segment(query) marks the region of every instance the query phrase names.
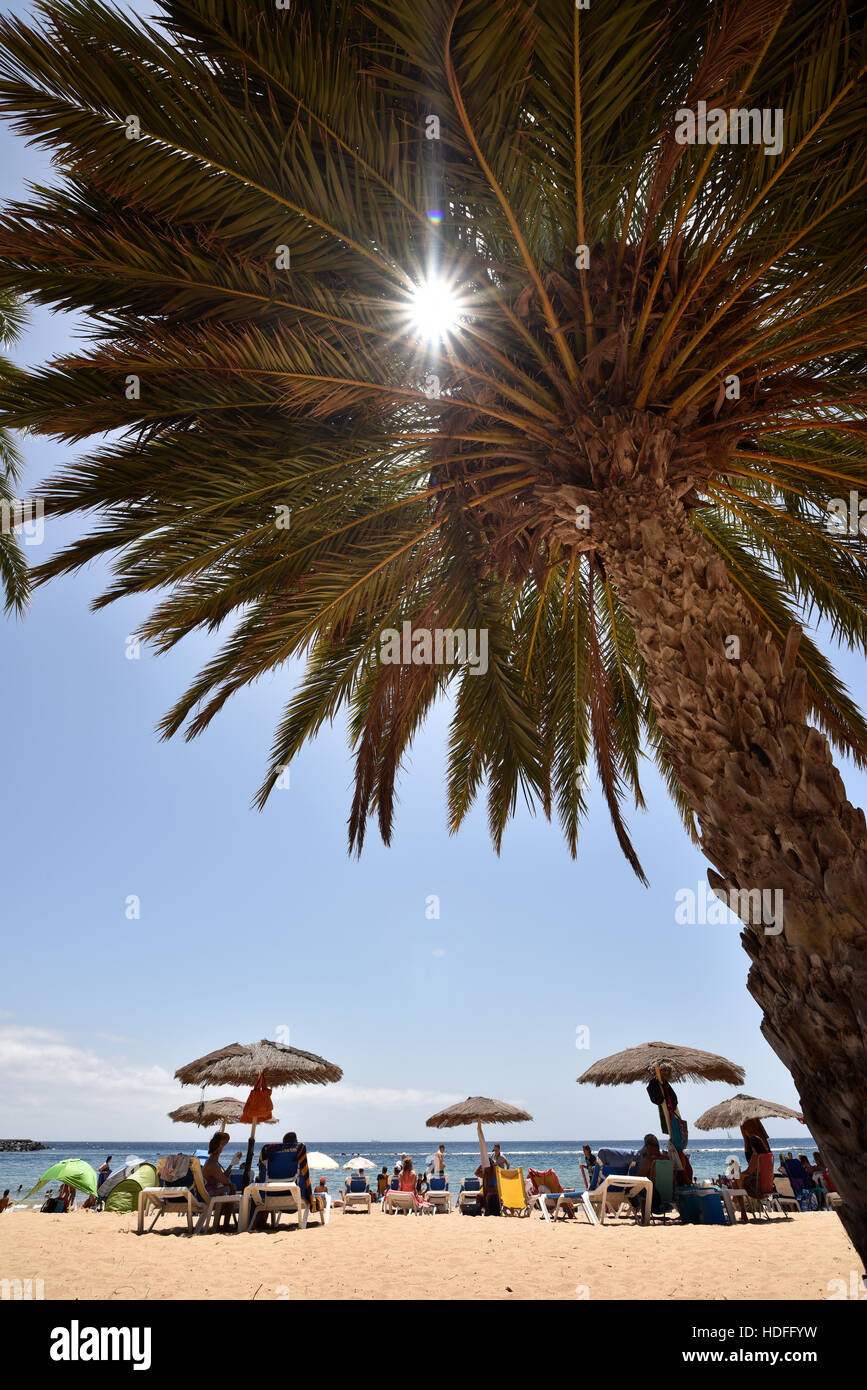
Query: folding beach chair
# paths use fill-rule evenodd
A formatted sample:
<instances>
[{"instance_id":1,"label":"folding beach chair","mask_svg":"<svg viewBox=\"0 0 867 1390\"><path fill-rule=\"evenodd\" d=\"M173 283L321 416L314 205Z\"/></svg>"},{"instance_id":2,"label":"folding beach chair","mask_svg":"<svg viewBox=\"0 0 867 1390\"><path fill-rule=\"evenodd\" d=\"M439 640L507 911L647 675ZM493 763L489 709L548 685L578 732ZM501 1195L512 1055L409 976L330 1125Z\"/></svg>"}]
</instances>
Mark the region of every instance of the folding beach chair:
<instances>
[{"instance_id":1,"label":"folding beach chair","mask_svg":"<svg viewBox=\"0 0 867 1390\"><path fill-rule=\"evenodd\" d=\"M372 1194L366 1179L358 1176L352 1176L349 1186L344 1192L343 1197L345 1213L352 1209L366 1211L369 1215L372 1204Z\"/></svg>"},{"instance_id":2,"label":"folding beach chair","mask_svg":"<svg viewBox=\"0 0 867 1390\"><path fill-rule=\"evenodd\" d=\"M576 1190L565 1191L554 1169L542 1170L531 1169L527 1173L536 1192L533 1201L540 1211L542 1218L548 1222L555 1222L560 1214L566 1219L575 1218L578 1210L587 1214L583 1202L583 1192Z\"/></svg>"},{"instance_id":3,"label":"folding beach chair","mask_svg":"<svg viewBox=\"0 0 867 1390\"><path fill-rule=\"evenodd\" d=\"M774 1190L777 1201L785 1216L785 1207L792 1206L797 1212L801 1209L790 1179L778 1174L775 1178Z\"/></svg>"},{"instance_id":4,"label":"folding beach chair","mask_svg":"<svg viewBox=\"0 0 867 1390\"><path fill-rule=\"evenodd\" d=\"M665 1223L668 1213L673 1210L677 1210L674 1198L674 1163L672 1159L658 1159L654 1161L652 1178L653 1188L651 1211L651 1221L660 1220ZM661 1208L657 1213L653 1211L653 1198Z\"/></svg>"},{"instance_id":5,"label":"folding beach chair","mask_svg":"<svg viewBox=\"0 0 867 1390\"><path fill-rule=\"evenodd\" d=\"M530 1210L527 1202L523 1171L521 1167L507 1170L496 1166L496 1179L500 1205L500 1214L507 1216L530 1216Z\"/></svg>"},{"instance_id":6,"label":"folding beach chair","mask_svg":"<svg viewBox=\"0 0 867 1390\"><path fill-rule=\"evenodd\" d=\"M789 1160L785 1159L782 1165L791 1184L793 1194L803 1212L815 1207L823 1207L826 1203L827 1191L823 1188L813 1186L809 1177L799 1159Z\"/></svg>"}]
</instances>

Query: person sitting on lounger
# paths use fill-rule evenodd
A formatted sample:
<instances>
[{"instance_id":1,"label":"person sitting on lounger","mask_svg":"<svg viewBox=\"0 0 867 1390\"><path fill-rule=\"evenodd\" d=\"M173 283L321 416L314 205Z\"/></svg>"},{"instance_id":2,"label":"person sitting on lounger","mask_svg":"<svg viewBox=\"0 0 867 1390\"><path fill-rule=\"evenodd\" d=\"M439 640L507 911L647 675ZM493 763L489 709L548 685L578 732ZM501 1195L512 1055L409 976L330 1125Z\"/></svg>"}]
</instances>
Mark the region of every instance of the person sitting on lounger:
<instances>
[{"instance_id":1,"label":"person sitting on lounger","mask_svg":"<svg viewBox=\"0 0 867 1390\"><path fill-rule=\"evenodd\" d=\"M430 1211L430 1205L418 1192L418 1178L413 1169L411 1157L407 1157L404 1161L399 1180L398 1190L411 1193L413 1197L413 1205L416 1211Z\"/></svg>"},{"instance_id":2,"label":"person sitting on lounger","mask_svg":"<svg viewBox=\"0 0 867 1390\"><path fill-rule=\"evenodd\" d=\"M214 1134L209 1142L208 1155L202 1169L202 1174L209 1197L235 1194L235 1188L230 1176L231 1168L242 1156L239 1150L224 1170L220 1165L219 1160L223 1150L229 1141L229 1135L224 1132L219 1132ZM224 1204L220 1213L221 1224L227 1228L232 1218L232 1209L228 1204Z\"/></svg>"},{"instance_id":3,"label":"person sitting on lounger","mask_svg":"<svg viewBox=\"0 0 867 1390\"><path fill-rule=\"evenodd\" d=\"M363 1191L367 1192L371 1191L365 1177L364 1170L360 1168L354 1173L350 1173L347 1177L344 1184L344 1188L347 1193L350 1189L351 1185L354 1181L359 1180L364 1181L364 1187ZM361 1189L354 1189L357 1191Z\"/></svg>"},{"instance_id":4,"label":"person sitting on lounger","mask_svg":"<svg viewBox=\"0 0 867 1390\"><path fill-rule=\"evenodd\" d=\"M663 1158L658 1139L653 1133L645 1135L643 1144L630 1168L630 1176L654 1179L656 1161ZM645 1198L643 1192L628 1199L636 1212L644 1212ZM662 1213L662 1204L653 1186L651 1210L656 1214Z\"/></svg>"},{"instance_id":5,"label":"person sitting on lounger","mask_svg":"<svg viewBox=\"0 0 867 1390\"><path fill-rule=\"evenodd\" d=\"M760 1173L759 1163L761 1155L771 1152L766 1142L762 1136L754 1133L747 1136L747 1156L749 1160L747 1168L742 1171L739 1182L739 1187L751 1197L757 1197L760 1191L759 1187ZM746 1198L735 1196L733 1200L738 1206L741 1213L741 1222L747 1222Z\"/></svg>"},{"instance_id":6,"label":"person sitting on lounger","mask_svg":"<svg viewBox=\"0 0 867 1390\"><path fill-rule=\"evenodd\" d=\"M302 1197L312 1213L323 1210L325 1205L324 1194L320 1191L315 1191L310 1179L306 1147L304 1143L299 1141L295 1132L291 1131L284 1134L281 1145L264 1145L260 1153L260 1168L266 1167L275 1153L288 1154L295 1164L295 1174L293 1180L299 1188ZM343 1205L342 1196L338 1192L333 1205Z\"/></svg>"},{"instance_id":7,"label":"person sitting on lounger","mask_svg":"<svg viewBox=\"0 0 867 1390\"><path fill-rule=\"evenodd\" d=\"M755 1148L751 1144L751 1140L757 1139L762 1147L757 1151L769 1153L771 1150L767 1132L759 1119L752 1118L743 1122L740 1127L744 1142L744 1150L748 1163Z\"/></svg>"}]
</instances>

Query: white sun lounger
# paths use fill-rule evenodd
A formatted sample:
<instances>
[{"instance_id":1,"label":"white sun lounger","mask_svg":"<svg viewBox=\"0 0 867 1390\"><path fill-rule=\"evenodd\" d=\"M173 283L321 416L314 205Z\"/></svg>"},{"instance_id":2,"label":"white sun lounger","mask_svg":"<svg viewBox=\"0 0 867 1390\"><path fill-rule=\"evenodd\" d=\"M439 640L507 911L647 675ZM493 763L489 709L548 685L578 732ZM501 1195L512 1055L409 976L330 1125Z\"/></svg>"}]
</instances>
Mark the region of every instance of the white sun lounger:
<instances>
[{"instance_id":1,"label":"white sun lounger","mask_svg":"<svg viewBox=\"0 0 867 1390\"><path fill-rule=\"evenodd\" d=\"M221 1194L211 1198L207 1192L198 1158L192 1157L190 1163L191 1186L165 1185L141 1189L139 1193L137 1215L137 1234L143 1233L145 1214L149 1207L155 1208L155 1215L147 1231L152 1229L161 1216L167 1213L186 1217L188 1234L194 1232L194 1217L196 1217L195 1231L203 1230L217 1209L228 1203L238 1204L238 1195Z\"/></svg>"},{"instance_id":2,"label":"white sun lounger","mask_svg":"<svg viewBox=\"0 0 867 1390\"><path fill-rule=\"evenodd\" d=\"M616 1213L622 1203L633 1197L643 1194L644 1198L643 1225L650 1225L653 1186L651 1178L612 1174L607 1177L595 1188L581 1194L582 1203L593 1224L605 1224L606 1214L610 1210Z\"/></svg>"},{"instance_id":3,"label":"white sun lounger","mask_svg":"<svg viewBox=\"0 0 867 1390\"><path fill-rule=\"evenodd\" d=\"M559 1192L543 1189L533 1196L532 1200L534 1205L538 1207L543 1218L550 1223L556 1223L561 1211L567 1202L571 1202L577 1219L578 1212L583 1211L592 1224L596 1224L595 1212L589 1211L583 1201L584 1193L575 1191L563 1191Z\"/></svg>"},{"instance_id":4,"label":"white sun lounger","mask_svg":"<svg viewBox=\"0 0 867 1390\"><path fill-rule=\"evenodd\" d=\"M369 1214L372 1208L372 1194L369 1190L361 1191L353 1191L350 1189L344 1191L343 1196L343 1207L344 1213L352 1209L364 1210Z\"/></svg>"},{"instance_id":5,"label":"white sun lounger","mask_svg":"<svg viewBox=\"0 0 867 1390\"><path fill-rule=\"evenodd\" d=\"M190 1188L170 1187L162 1186L141 1189L138 1198L138 1214L137 1234L143 1234L145 1214L149 1207L155 1208L155 1215L147 1231L152 1230L158 1219L167 1212L187 1217L188 1234L192 1235L194 1230L194 1217L201 1218L207 1210L207 1205L197 1197Z\"/></svg>"},{"instance_id":6,"label":"white sun lounger","mask_svg":"<svg viewBox=\"0 0 867 1390\"><path fill-rule=\"evenodd\" d=\"M447 1185L435 1188L429 1185L426 1198L434 1211L443 1210L447 1213L450 1213L452 1208L452 1195Z\"/></svg>"},{"instance_id":7,"label":"white sun lounger","mask_svg":"<svg viewBox=\"0 0 867 1390\"><path fill-rule=\"evenodd\" d=\"M401 1211L415 1212L414 1193L396 1190L390 1190L385 1193L382 1206L383 1212L393 1213Z\"/></svg>"},{"instance_id":8,"label":"white sun lounger","mask_svg":"<svg viewBox=\"0 0 867 1390\"><path fill-rule=\"evenodd\" d=\"M303 1198L298 1184L289 1180L250 1184L244 1190L240 1208L239 1233L248 1232L253 1215L260 1211L271 1213L276 1221L283 1212L298 1215L300 1230L306 1228L311 1210ZM324 1206L319 1213L321 1225L327 1225L330 1218L331 1199L327 1191L315 1194L323 1198Z\"/></svg>"}]
</instances>

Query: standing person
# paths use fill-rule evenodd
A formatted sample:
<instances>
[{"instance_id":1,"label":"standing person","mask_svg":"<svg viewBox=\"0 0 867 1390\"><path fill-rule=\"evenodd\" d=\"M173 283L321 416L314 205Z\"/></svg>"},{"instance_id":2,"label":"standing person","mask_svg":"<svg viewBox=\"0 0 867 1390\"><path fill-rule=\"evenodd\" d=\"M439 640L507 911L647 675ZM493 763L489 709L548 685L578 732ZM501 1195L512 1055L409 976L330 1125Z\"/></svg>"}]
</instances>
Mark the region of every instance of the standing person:
<instances>
[{"instance_id":1,"label":"standing person","mask_svg":"<svg viewBox=\"0 0 867 1390\"><path fill-rule=\"evenodd\" d=\"M497 1167L504 1169L510 1169L510 1163L506 1157L501 1152L500 1144L496 1143L493 1147L493 1152L491 1162Z\"/></svg>"},{"instance_id":2,"label":"standing person","mask_svg":"<svg viewBox=\"0 0 867 1390\"><path fill-rule=\"evenodd\" d=\"M4 1212L9 1205L9 1189L5 1189L3 1193L2 1199L0 1199L0 1212Z\"/></svg>"},{"instance_id":3,"label":"standing person","mask_svg":"<svg viewBox=\"0 0 867 1390\"><path fill-rule=\"evenodd\" d=\"M445 1170L445 1146L442 1142L434 1154L432 1167L434 1175L441 1176Z\"/></svg>"},{"instance_id":4,"label":"standing person","mask_svg":"<svg viewBox=\"0 0 867 1390\"><path fill-rule=\"evenodd\" d=\"M381 1172L377 1177L377 1200L381 1201L388 1189L389 1177L387 1165L383 1165Z\"/></svg>"}]
</instances>

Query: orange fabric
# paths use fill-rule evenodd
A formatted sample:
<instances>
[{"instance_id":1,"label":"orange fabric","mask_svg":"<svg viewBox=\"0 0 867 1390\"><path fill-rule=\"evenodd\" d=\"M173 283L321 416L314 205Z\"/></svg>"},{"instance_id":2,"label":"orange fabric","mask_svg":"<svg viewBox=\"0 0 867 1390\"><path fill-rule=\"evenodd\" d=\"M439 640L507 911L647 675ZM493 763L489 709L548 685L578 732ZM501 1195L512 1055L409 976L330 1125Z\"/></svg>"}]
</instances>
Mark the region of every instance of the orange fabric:
<instances>
[{"instance_id":1,"label":"orange fabric","mask_svg":"<svg viewBox=\"0 0 867 1390\"><path fill-rule=\"evenodd\" d=\"M763 1195L771 1193L774 1189L774 1166L773 1153L761 1153L758 1157L758 1192Z\"/></svg>"},{"instance_id":2,"label":"orange fabric","mask_svg":"<svg viewBox=\"0 0 867 1390\"><path fill-rule=\"evenodd\" d=\"M271 1091L265 1083L264 1073L260 1073L245 1103L240 1120L241 1124L251 1124L255 1122L271 1120L273 1111L271 1096Z\"/></svg>"},{"instance_id":3,"label":"orange fabric","mask_svg":"<svg viewBox=\"0 0 867 1390\"><path fill-rule=\"evenodd\" d=\"M554 1169L542 1170L536 1170L531 1168L527 1170L533 1187L537 1191L543 1187L550 1192L563 1193L563 1187Z\"/></svg>"}]
</instances>

